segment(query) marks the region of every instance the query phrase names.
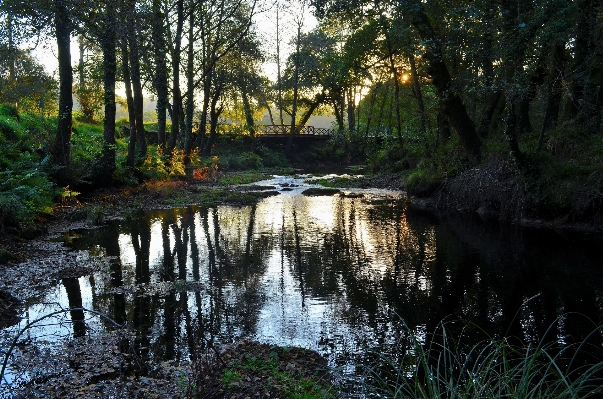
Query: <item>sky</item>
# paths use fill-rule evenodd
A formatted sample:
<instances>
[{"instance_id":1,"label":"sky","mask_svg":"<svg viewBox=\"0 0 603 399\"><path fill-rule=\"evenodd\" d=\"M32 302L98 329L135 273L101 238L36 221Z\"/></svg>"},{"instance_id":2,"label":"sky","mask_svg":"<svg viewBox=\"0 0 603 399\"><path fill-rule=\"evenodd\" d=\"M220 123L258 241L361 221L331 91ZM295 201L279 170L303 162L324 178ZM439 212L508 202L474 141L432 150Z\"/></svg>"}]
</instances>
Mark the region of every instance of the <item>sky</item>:
<instances>
[{"instance_id":1,"label":"sky","mask_svg":"<svg viewBox=\"0 0 603 399\"><path fill-rule=\"evenodd\" d=\"M257 14L254 19L263 45L267 61L264 66L264 72L271 80L276 81L277 73L276 62L272 59L275 57L276 41L276 15L275 8L273 7ZM280 13L280 35L282 39L281 50L281 61L284 65L287 55L293 50L289 44L294 35L296 26L293 17L299 13L299 9L292 8L295 3L291 2L286 2L288 9ZM53 38L48 38L34 49L33 53L49 74L56 76L58 65L56 45ZM304 11L302 32L307 32L317 26L318 22L307 7ZM74 65L78 62L79 54L79 49L77 37L73 36L71 44L71 54L72 64Z\"/></svg>"}]
</instances>

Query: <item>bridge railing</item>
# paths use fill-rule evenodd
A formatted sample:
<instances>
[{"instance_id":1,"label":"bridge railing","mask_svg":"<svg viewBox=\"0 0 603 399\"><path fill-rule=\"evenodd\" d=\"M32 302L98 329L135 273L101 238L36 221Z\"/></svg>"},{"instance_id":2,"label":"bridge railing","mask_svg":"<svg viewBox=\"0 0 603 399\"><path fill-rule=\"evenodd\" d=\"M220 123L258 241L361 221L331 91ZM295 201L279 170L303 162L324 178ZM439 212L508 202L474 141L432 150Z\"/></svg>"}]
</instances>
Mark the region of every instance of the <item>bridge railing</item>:
<instances>
[{"instance_id":1,"label":"bridge railing","mask_svg":"<svg viewBox=\"0 0 603 399\"><path fill-rule=\"evenodd\" d=\"M255 125L255 131L257 135L289 135L291 130L291 125ZM298 133L296 134L304 135L325 136L329 136L335 133L334 129L321 128L317 128L313 126L296 126L295 128Z\"/></svg>"}]
</instances>

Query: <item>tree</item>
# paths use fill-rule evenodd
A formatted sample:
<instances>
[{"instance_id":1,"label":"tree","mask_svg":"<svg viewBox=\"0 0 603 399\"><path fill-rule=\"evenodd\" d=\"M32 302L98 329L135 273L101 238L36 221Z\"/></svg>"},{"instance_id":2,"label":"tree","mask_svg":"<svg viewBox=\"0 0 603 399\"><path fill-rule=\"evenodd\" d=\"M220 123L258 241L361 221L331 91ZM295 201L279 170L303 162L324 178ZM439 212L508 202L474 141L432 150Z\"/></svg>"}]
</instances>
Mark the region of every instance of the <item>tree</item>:
<instances>
[{"instance_id":1,"label":"tree","mask_svg":"<svg viewBox=\"0 0 603 399\"><path fill-rule=\"evenodd\" d=\"M194 93L194 89L201 87L203 92L200 120L195 146L201 149L203 154L207 155L211 153L213 139L210 135L210 139L204 142L206 135L206 124L210 106L211 92L216 69L222 60L237 49L240 42L250 35L253 18L256 12L257 0L252 0L247 3L242 1L231 3L227 2L207 3L202 3L202 7L199 13L199 37L200 45L198 49L198 65L193 69L196 73L196 77L193 81L193 87L188 89L188 93Z\"/></svg>"},{"instance_id":2,"label":"tree","mask_svg":"<svg viewBox=\"0 0 603 399\"><path fill-rule=\"evenodd\" d=\"M168 77L168 70L166 62L166 56L168 52L167 41L167 34L165 26L166 18L167 13L162 9L162 4L160 0L152 0L152 16L151 20L152 30L152 38L151 42L153 50L155 73L153 77L153 85L157 95L157 104L156 108L157 114L158 138L158 144L165 149L167 143L166 138L166 130L168 98L169 94Z\"/></svg>"},{"instance_id":3,"label":"tree","mask_svg":"<svg viewBox=\"0 0 603 399\"><path fill-rule=\"evenodd\" d=\"M59 75L59 100L57 130L54 144L51 150L51 154L56 165L64 167L57 176L58 184L67 184L71 179L70 173L71 155L72 117L73 102L72 97L73 75L71 63L70 42L73 25L70 15L68 4L73 6L73 3L66 0L54 0L54 25L58 51Z\"/></svg>"},{"instance_id":4,"label":"tree","mask_svg":"<svg viewBox=\"0 0 603 399\"><path fill-rule=\"evenodd\" d=\"M44 68L26 51L18 49L10 49L0 44L0 103L8 103L16 106L23 112L39 113L48 115L56 113L57 82L45 72Z\"/></svg>"},{"instance_id":5,"label":"tree","mask_svg":"<svg viewBox=\"0 0 603 399\"><path fill-rule=\"evenodd\" d=\"M106 0L105 5L105 12L103 13L100 43L103 56L103 78L104 100L103 150L102 161L101 163L102 175L107 176L112 176L116 168L115 129L116 107L116 100L115 96L117 64L117 36L116 32L117 18L116 19L117 8L115 2L111 0Z\"/></svg>"}]
</instances>

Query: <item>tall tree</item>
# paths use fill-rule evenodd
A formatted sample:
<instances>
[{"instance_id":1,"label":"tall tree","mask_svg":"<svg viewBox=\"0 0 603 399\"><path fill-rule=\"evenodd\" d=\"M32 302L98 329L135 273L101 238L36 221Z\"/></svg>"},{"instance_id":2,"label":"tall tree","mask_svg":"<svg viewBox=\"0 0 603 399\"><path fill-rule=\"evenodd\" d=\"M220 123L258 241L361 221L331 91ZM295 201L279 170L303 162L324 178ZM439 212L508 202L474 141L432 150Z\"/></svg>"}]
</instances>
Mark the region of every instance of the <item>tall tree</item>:
<instances>
[{"instance_id":1,"label":"tall tree","mask_svg":"<svg viewBox=\"0 0 603 399\"><path fill-rule=\"evenodd\" d=\"M171 153L176 146L180 131L180 122L182 114L182 97L180 83L180 69L181 59L182 39L184 23L184 0L177 0L176 5L176 30L170 47L171 51L172 65L172 102L170 115L172 122L170 136L168 144L168 152Z\"/></svg>"},{"instance_id":2,"label":"tall tree","mask_svg":"<svg viewBox=\"0 0 603 399\"><path fill-rule=\"evenodd\" d=\"M153 85L157 95L157 103L156 101L158 144L163 148L167 146L166 136L167 110L169 93L168 82L168 71L166 62L166 58L168 50L166 37L167 33L165 28L166 14L163 9L161 0L152 0L152 17L151 21L152 29L152 42L154 61L154 66L155 72L153 76Z\"/></svg>"},{"instance_id":3,"label":"tall tree","mask_svg":"<svg viewBox=\"0 0 603 399\"><path fill-rule=\"evenodd\" d=\"M111 0L106 0L102 24L102 34L100 38L100 44L103 55L103 77L104 99L103 145L103 151L101 168L103 169L102 175L107 176L112 176L116 166L116 151L115 128L116 108L115 93L116 83L117 61L116 49L117 45L117 36L116 31L117 21L116 14L117 10L115 2Z\"/></svg>"},{"instance_id":4,"label":"tall tree","mask_svg":"<svg viewBox=\"0 0 603 399\"><path fill-rule=\"evenodd\" d=\"M138 152L137 156L141 159L145 158L147 154L147 148L146 137L144 128L143 107L143 96L139 50L137 21L136 0L127 0L125 9L127 25L126 34L129 52L130 70L130 76L132 84L133 96L133 102L135 118L136 141L138 148Z\"/></svg>"},{"instance_id":5,"label":"tall tree","mask_svg":"<svg viewBox=\"0 0 603 399\"><path fill-rule=\"evenodd\" d=\"M71 159L72 114L73 104L72 96L73 76L71 62L70 42L73 26L68 5L72 5L71 1L63 0L54 0L55 15L54 16L54 25L57 44L59 71L59 112L57 124L57 130L54 143L51 152L55 164L63 167L58 174L57 177L59 184L69 184L71 177L70 172Z\"/></svg>"}]
</instances>

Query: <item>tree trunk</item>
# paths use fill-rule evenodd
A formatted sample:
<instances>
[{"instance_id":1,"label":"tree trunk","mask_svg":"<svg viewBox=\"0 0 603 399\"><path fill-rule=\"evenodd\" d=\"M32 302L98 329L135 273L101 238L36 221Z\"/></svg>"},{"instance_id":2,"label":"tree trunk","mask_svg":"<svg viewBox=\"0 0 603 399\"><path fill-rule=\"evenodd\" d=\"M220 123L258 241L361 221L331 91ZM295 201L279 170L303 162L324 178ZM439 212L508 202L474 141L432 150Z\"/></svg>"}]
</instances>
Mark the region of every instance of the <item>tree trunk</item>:
<instances>
[{"instance_id":1,"label":"tree trunk","mask_svg":"<svg viewBox=\"0 0 603 399\"><path fill-rule=\"evenodd\" d=\"M485 89L485 95L480 99L484 106L480 111L477 127L477 133L480 138L485 138L489 135L490 127L497 105L504 93L499 89L493 87L495 76L493 60L494 56L492 47L493 43L496 39L494 34L496 30L493 24L486 23L484 33L482 40L482 47L480 65L483 72L483 82ZM485 19L488 21L495 21L495 9L487 7L485 11Z\"/></svg>"},{"instance_id":2,"label":"tree trunk","mask_svg":"<svg viewBox=\"0 0 603 399\"><path fill-rule=\"evenodd\" d=\"M128 107L129 125L129 137L128 146L127 165L132 168L135 166L135 159L136 137L137 133L136 126L136 118L134 110L134 102L133 98L131 80L129 62L129 54L127 46L127 41L124 39L121 44L122 48L122 60L123 76L126 94L126 98Z\"/></svg>"},{"instance_id":3,"label":"tree trunk","mask_svg":"<svg viewBox=\"0 0 603 399\"><path fill-rule=\"evenodd\" d=\"M443 142L447 142L451 136L451 131L450 124L446 115L442 112L442 108L438 107L437 121L438 127L438 137L442 139Z\"/></svg>"},{"instance_id":4,"label":"tree trunk","mask_svg":"<svg viewBox=\"0 0 603 399\"><path fill-rule=\"evenodd\" d=\"M299 126L304 126L308 121L312 114L316 109L319 105L323 103L326 97L324 92L315 97L315 99L310 105L307 110L302 117L299 122Z\"/></svg>"},{"instance_id":5,"label":"tree trunk","mask_svg":"<svg viewBox=\"0 0 603 399\"><path fill-rule=\"evenodd\" d=\"M251 107L247 91L244 89L241 94L242 94L242 99L244 107L245 116L248 130L252 139L255 137L255 130L254 121L251 109Z\"/></svg>"},{"instance_id":6,"label":"tree trunk","mask_svg":"<svg viewBox=\"0 0 603 399\"><path fill-rule=\"evenodd\" d=\"M411 72L413 87L413 92L417 101L418 111L420 122L420 132L424 138L426 137L427 131L427 121L424 103L423 97L418 74L416 66L414 54L411 54L409 58L411 68Z\"/></svg>"},{"instance_id":7,"label":"tree trunk","mask_svg":"<svg viewBox=\"0 0 603 399\"><path fill-rule=\"evenodd\" d=\"M354 96L352 92L352 88L349 88L347 92L348 101L347 104L347 111L348 127L350 132L354 132L356 127L355 118L355 107Z\"/></svg>"},{"instance_id":8,"label":"tree trunk","mask_svg":"<svg viewBox=\"0 0 603 399\"><path fill-rule=\"evenodd\" d=\"M367 118L365 132L365 136L368 137L369 135L374 109L375 104L377 95L377 91L378 85L374 85L372 90Z\"/></svg>"},{"instance_id":9,"label":"tree trunk","mask_svg":"<svg viewBox=\"0 0 603 399\"><path fill-rule=\"evenodd\" d=\"M116 32L115 28L116 24L115 13L116 15L115 2L111 1L107 1L103 36L100 41L103 55L103 76L104 98L104 111L105 115L104 120L102 164L103 176L106 178L113 175L116 167L115 128L116 108L115 97L116 75Z\"/></svg>"},{"instance_id":10,"label":"tree trunk","mask_svg":"<svg viewBox=\"0 0 603 399\"><path fill-rule=\"evenodd\" d=\"M448 69L444 61L443 55L439 41L421 4L417 4L412 9L412 22L423 41L430 43L427 47L424 55L428 65L428 71L432 78L438 96L441 102L442 111L458 135L461 143L470 161L477 164L480 160L482 143L476 131L475 126L468 114L466 108L458 94L455 93L452 86L452 79Z\"/></svg>"},{"instance_id":11,"label":"tree trunk","mask_svg":"<svg viewBox=\"0 0 603 399\"><path fill-rule=\"evenodd\" d=\"M523 155L521 151L520 151L517 138L516 124L515 100L511 97L507 99L507 103L506 108L507 112L505 118L505 136L508 142L511 151L511 155L520 169L524 168Z\"/></svg>"},{"instance_id":12,"label":"tree trunk","mask_svg":"<svg viewBox=\"0 0 603 399\"><path fill-rule=\"evenodd\" d=\"M345 129L344 118L344 104L345 100L343 98L344 95L343 92L335 92L331 94L336 98L333 105L334 109L335 116L337 123L339 133L343 133Z\"/></svg>"},{"instance_id":13,"label":"tree trunk","mask_svg":"<svg viewBox=\"0 0 603 399\"><path fill-rule=\"evenodd\" d=\"M296 50L294 56L293 86L293 100L291 116L291 123L290 136L287 142L286 147L286 152L290 153L292 149L294 136L297 134L296 129L296 117L298 97L299 75L299 60L301 40L301 29L302 25L300 21L297 26Z\"/></svg>"},{"instance_id":14,"label":"tree trunk","mask_svg":"<svg viewBox=\"0 0 603 399\"><path fill-rule=\"evenodd\" d=\"M567 91L567 99L564 105L563 120L568 121L577 116L580 109L580 102L583 98L584 92L584 85L586 77L585 66L589 52L588 48L589 36L589 12L593 12L590 8L592 0L586 0L580 3L582 8L578 14L578 20L574 35L574 55L571 67L573 71L571 81L566 84Z\"/></svg>"},{"instance_id":15,"label":"tree trunk","mask_svg":"<svg viewBox=\"0 0 603 399\"><path fill-rule=\"evenodd\" d=\"M160 0L153 0L152 8L153 10L152 32L154 51L155 73L153 79L154 86L157 93L157 99L156 106L158 130L158 145L162 148L166 148L166 126L167 120L166 113L168 102L168 82L166 60L166 53L167 47L165 37L166 33L163 26L164 19Z\"/></svg>"},{"instance_id":16,"label":"tree trunk","mask_svg":"<svg viewBox=\"0 0 603 399\"><path fill-rule=\"evenodd\" d=\"M78 73L80 89L83 89L85 85L84 62L85 48L83 35L79 35L78 40L79 56L78 69Z\"/></svg>"},{"instance_id":17,"label":"tree trunk","mask_svg":"<svg viewBox=\"0 0 603 399\"><path fill-rule=\"evenodd\" d=\"M485 138L492 132L491 128L494 116L498 116L497 112L498 106L500 102L504 97L504 93L500 90L496 90L496 91L488 93L485 100L485 105L481 113L481 117L477 129L479 137Z\"/></svg>"},{"instance_id":18,"label":"tree trunk","mask_svg":"<svg viewBox=\"0 0 603 399\"><path fill-rule=\"evenodd\" d=\"M278 103L279 112L280 126L284 125L283 114L282 84L281 70L280 55L280 31L279 26L280 22L279 17L279 12L280 4L277 3L276 6L277 10L276 19L277 24L276 29L276 46L277 78Z\"/></svg>"},{"instance_id":19,"label":"tree trunk","mask_svg":"<svg viewBox=\"0 0 603 399\"><path fill-rule=\"evenodd\" d=\"M128 43L130 50L130 72L133 90L134 108L136 127L136 139L139 149L138 156L140 160L146 159L147 151L147 146L144 128L143 111L143 95L140 70L140 61L138 47L136 16L135 4L137 0L130 0L127 19L128 31Z\"/></svg>"},{"instance_id":20,"label":"tree trunk","mask_svg":"<svg viewBox=\"0 0 603 399\"><path fill-rule=\"evenodd\" d=\"M396 128L397 136L400 148L403 148L402 130L400 104L400 86L398 73L394 61L393 54L393 50L392 46L390 42L389 35L387 35L389 58L390 65L389 65L392 76L394 87L394 108Z\"/></svg>"},{"instance_id":21,"label":"tree trunk","mask_svg":"<svg viewBox=\"0 0 603 399\"><path fill-rule=\"evenodd\" d=\"M173 100L171 116L172 121L171 130L168 146L168 151L170 155L176 146L179 134L179 124L182 111L182 102L180 86L180 71L181 47L184 19L184 0L178 0L177 5L177 21L176 34L174 42L174 47L172 53L172 61L173 85L172 92Z\"/></svg>"},{"instance_id":22,"label":"tree trunk","mask_svg":"<svg viewBox=\"0 0 603 399\"><path fill-rule=\"evenodd\" d=\"M579 125L585 129L589 134L597 134L601 132L601 123L603 108L603 101L601 97L603 94L603 53L601 50L601 34L600 23L598 20L598 7L600 10L600 1L592 0L585 0L581 6L581 17L578 28L580 40L580 46L576 37L576 58L585 58L582 78L580 84L582 87L582 94L576 119Z\"/></svg>"},{"instance_id":23,"label":"tree trunk","mask_svg":"<svg viewBox=\"0 0 603 399\"><path fill-rule=\"evenodd\" d=\"M212 71L204 77L203 93L204 92L202 108L197 140L199 148L202 148L202 153L205 155L209 155L211 152L211 147L213 140L211 133L209 138L206 137L207 123L207 119L210 112L210 101L212 101L211 91ZM204 139L207 142L203 143Z\"/></svg>"},{"instance_id":24,"label":"tree trunk","mask_svg":"<svg viewBox=\"0 0 603 399\"><path fill-rule=\"evenodd\" d=\"M7 57L8 61L9 77L8 75L9 82L13 83L16 79L15 72L15 49L13 35L13 17L10 12L6 14L7 21L7 25L8 51Z\"/></svg>"},{"instance_id":25,"label":"tree trunk","mask_svg":"<svg viewBox=\"0 0 603 399\"><path fill-rule=\"evenodd\" d=\"M72 114L73 102L72 97L73 75L71 63L70 44L70 40L72 25L67 7L64 0L55 0L55 27L58 53L59 73L59 112L56 135L52 151L53 162L57 165L63 167L58 173L57 180L60 185L64 185L68 184L71 178L71 147L72 125Z\"/></svg>"},{"instance_id":26,"label":"tree trunk","mask_svg":"<svg viewBox=\"0 0 603 399\"><path fill-rule=\"evenodd\" d=\"M561 42L554 46L551 63L548 75L548 84L546 105L544 118L538 147L541 149L544 134L548 131L556 127L560 109L562 94L562 86L563 80L562 73L564 66L564 51L565 43Z\"/></svg>"},{"instance_id":27,"label":"tree trunk","mask_svg":"<svg viewBox=\"0 0 603 399\"><path fill-rule=\"evenodd\" d=\"M186 79L187 83L185 111L184 138L185 164L186 162L188 164L190 154L193 146L192 133L192 126L194 110L194 46L195 42L194 33L195 23L194 14L194 1L189 1L189 28L188 33L187 56Z\"/></svg>"},{"instance_id":28,"label":"tree trunk","mask_svg":"<svg viewBox=\"0 0 603 399\"><path fill-rule=\"evenodd\" d=\"M216 92L215 92L211 99L211 105L208 104L209 109L210 123L210 132L205 144L203 153L207 156L211 155L213 144L217 135L217 127L219 116L222 112L222 107L217 108L217 103L219 99L221 94L221 90L217 88Z\"/></svg>"}]
</instances>

